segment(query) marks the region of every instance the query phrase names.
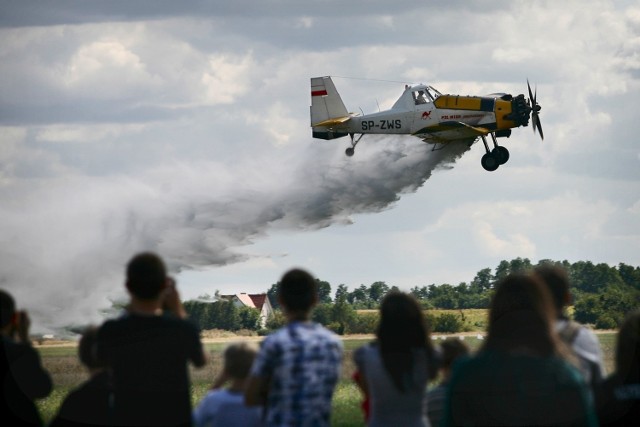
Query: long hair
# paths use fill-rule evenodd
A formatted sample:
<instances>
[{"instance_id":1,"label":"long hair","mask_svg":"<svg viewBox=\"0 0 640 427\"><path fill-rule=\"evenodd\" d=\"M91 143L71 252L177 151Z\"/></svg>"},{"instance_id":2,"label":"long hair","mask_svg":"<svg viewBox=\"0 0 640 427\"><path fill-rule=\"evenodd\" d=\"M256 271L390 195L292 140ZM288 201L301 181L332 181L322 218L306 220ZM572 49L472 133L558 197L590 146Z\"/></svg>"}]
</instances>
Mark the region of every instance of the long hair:
<instances>
[{"instance_id":1,"label":"long hair","mask_svg":"<svg viewBox=\"0 0 640 427\"><path fill-rule=\"evenodd\" d=\"M640 309L628 314L620 328L618 335L615 360L616 369L616 373L621 376L626 384L636 383L640 382Z\"/></svg>"},{"instance_id":2,"label":"long hair","mask_svg":"<svg viewBox=\"0 0 640 427\"><path fill-rule=\"evenodd\" d=\"M566 354L553 328L555 313L552 298L547 288L538 278L523 274L511 274L502 280L496 287L496 291L490 304L488 333L483 349L510 352L516 352L521 351L540 356L560 355L566 358Z\"/></svg>"},{"instance_id":3,"label":"long hair","mask_svg":"<svg viewBox=\"0 0 640 427\"><path fill-rule=\"evenodd\" d=\"M376 333L384 367L390 376L395 386L403 393L413 386L411 377L416 363L416 350L424 350L427 356L427 366L429 378L434 378L436 369L433 359L434 352L429 336L429 329L419 304L412 296L398 291L392 291L385 296L380 306L380 321Z\"/></svg>"}]
</instances>

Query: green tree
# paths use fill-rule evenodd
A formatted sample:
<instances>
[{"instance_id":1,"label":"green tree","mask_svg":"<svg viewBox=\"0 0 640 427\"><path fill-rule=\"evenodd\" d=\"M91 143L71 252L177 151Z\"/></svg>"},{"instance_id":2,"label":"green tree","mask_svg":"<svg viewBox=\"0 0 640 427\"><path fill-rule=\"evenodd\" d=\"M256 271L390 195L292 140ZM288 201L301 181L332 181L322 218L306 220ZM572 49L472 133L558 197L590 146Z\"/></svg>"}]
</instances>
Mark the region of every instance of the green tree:
<instances>
[{"instance_id":1,"label":"green tree","mask_svg":"<svg viewBox=\"0 0 640 427\"><path fill-rule=\"evenodd\" d=\"M484 269L480 270L470 284L469 288L470 292L476 294L480 294L489 290L493 287L494 278L489 267Z\"/></svg>"},{"instance_id":2,"label":"green tree","mask_svg":"<svg viewBox=\"0 0 640 427\"><path fill-rule=\"evenodd\" d=\"M348 302L359 308L369 308L368 288L362 283L359 287L350 292L347 298Z\"/></svg>"},{"instance_id":3,"label":"green tree","mask_svg":"<svg viewBox=\"0 0 640 427\"><path fill-rule=\"evenodd\" d=\"M457 293L454 287L448 284L443 284L438 286L432 285L429 286L429 298L433 304L435 308L450 309L454 309L458 308L459 304L459 298Z\"/></svg>"},{"instance_id":4,"label":"green tree","mask_svg":"<svg viewBox=\"0 0 640 427\"><path fill-rule=\"evenodd\" d=\"M257 309L250 307L241 307L238 311L239 324L237 329L246 329L256 331L260 328L260 313Z\"/></svg>"},{"instance_id":5,"label":"green tree","mask_svg":"<svg viewBox=\"0 0 640 427\"><path fill-rule=\"evenodd\" d=\"M278 329L282 327L286 324L286 319L284 315L281 310L275 310L272 316L267 319L266 326L267 331L273 331Z\"/></svg>"},{"instance_id":6,"label":"green tree","mask_svg":"<svg viewBox=\"0 0 640 427\"><path fill-rule=\"evenodd\" d=\"M618 266L618 271L620 276L622 280L626 285L639 291L640 291L640 267L634 267L627 265L621 262Z\"/></svg>"},{"instance_id":7,"label":"green tree","mask_svg":"<svg viewBox=\"0 0 640 427\"><path fill-rule=\"evenodd\" d=\"M410 289L410 294L420 301L429 299L428 298L429 294L428 288L425 286L420 287L416 286Z\"/></svg>"},{"instance_id":8,"label":"green tree","mask_svg":"<svg viewBox=\"0 0 640 427\"><path fill-rule=\"evenodd\" d=\"M210 303L205 303L197 301L193 301L186 301L183 305L188 316L191 321L201 330L206 329L210 329L207 324L207 316L206 309Z\"/></svg>"},{"instance_id":9,"label":"green tree","mask_svg":"<svg viewBox=\"0 0 640 427\"><path fill-rule=\"evenodd\" d=\"M340 284L337 288L335 294L335 301L337 301L341 299L346 300L347 300L349 293L347 286L344 284Z\"/></svg>"},{"instance_id":10,"label":"green tree","mask_svg":"<svg viewBox=\"0 0 640 427\"><path fill-rule=\"evenodd\" d=\"M356 312L352 306L344 299L341 299L336 301L333 305L331 314L332 322L337 324L337 330L334 329L337 333L342 334L350 332L350 326L354 323L356 316Z\"/></svg>"},{"instance_id":11,"label":"green tree","mask_svg":"<svg viewBox=\"0 0 640 427\"><path fill-rule=\"evenodd\" d=\"M219 309L220 316L217 323L217 327L224 330L234 331L239 329L240 321L239 308L231 301L220 301L217 303L215 303L220 305L220 311Z\"/></svg>"},{"instance_id":12,"label":"green tree","mask_svg":"<svg viewBox=\"0 0 640 427\"><path fill-rule=\"evenodd\" d=\"M378 281L371 284L368 290L368 295L370 303L371 301L375 305L379 305L382 299L389 291L389 287L384 281Z\"/></svg>"},{"instance_id":13,"label":"green tree","mask_svg":"<svg viewBox=\"0 0 640 427\"><path fill-rule=\"evenodd\" d=\"M319 301L321 303L332 303L331 292L331 286L328 282L316 279Z\"/></svg>"},{"instance_id":14,"label":"green tree","mask_svg":"<svg viewBox=\"0 0 640 427\"><path fill-rule=\"evenodd\" d=\"M630 289L623 289L612 285L600 294L585 294L576 300L574 307L574 318L581 323L593 324L598 328L610 328L613 322L617 327L621 324L626 315L640 305L640 292L634 291Z\"/></svg>"},{"instance_id":15,"label":"green tree","mask_svg":"<svg viewBox=\"0 0 640 427\"><path fill-rule=\"evenodd\" d=\"M315 306L312 312L312 320L325 326L326 326L333 322L333 316L332 311L334 304L322 303Z\"/></svg>"},{"instance_id":16,"label":"green tree","mask_svg":"<svg viewBox=\"0 0 640 427\"><path fill-rule=\"evenodd\" d=\"M623 285L624 283L618 271L606 264L601 264L595 265L589 261L580 261L572 265L569 271L569 274L572 285L581 292L588 293L602 293L609 285Z\"/></svg>"},{"instance_id":17,"label":"green tree","mask_svg":"<svg viewBox=\"0 0 640 427\"><path fill-rule=\"evenodd\" d=\"M269 301L273 309L275 310L280 308L280 304L279 304L277 295L278 293L278 285L276 282L274 285L273 283L267 292L267 295L269 299Z\"/></svg>"},{"instance_id":18,"label":"green tree","mask_svg":"<svg viewBox=\"0 0 640 427\"><path fill-rule=\"evenodd\" d=\"M497 282L503 279L508 275L514 273L525 273L533 268L533 266L528 258L521 258L519 257L508 262L504 260L499 263L498 267L496 267L495 282Z\"/></svg>"}]
</instances>

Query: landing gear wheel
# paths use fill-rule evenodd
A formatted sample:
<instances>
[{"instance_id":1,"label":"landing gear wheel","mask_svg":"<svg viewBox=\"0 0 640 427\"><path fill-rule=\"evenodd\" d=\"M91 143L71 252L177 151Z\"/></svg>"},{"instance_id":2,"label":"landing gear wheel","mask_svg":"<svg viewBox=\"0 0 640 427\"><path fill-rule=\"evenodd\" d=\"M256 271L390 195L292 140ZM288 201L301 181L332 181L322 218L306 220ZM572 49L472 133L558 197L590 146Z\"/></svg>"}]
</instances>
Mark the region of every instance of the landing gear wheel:
<instances>
[{"instance_id":1,"label":"landing gear wheel","mask_svg":"<svg viewBox=\"0 0 640 427\"><path fill-rule=\"evenodd\" d=\"M492 153L487 153L482 156L481 160L481 164L484 169L488 171L494 171L499 167L500 163L498 158Z\"/></svg>"},{"instance_id":2,"label":"landing gear wheel","mask_svg":"<svg viewBox=\"0 0 640 427\"><path fill-rule=\"evenodd\" d=\"M502 165L506 163L509 159L510 154L506 147L500 146L498 146L493 149L491 153L498 161L500 165Z\"/></svg>"},{"instance_id":3,"label":"landing gear wheel","mask_svg":"<svg viewBox=\"0 0 640 427\"><path fill-rule=\"evenodd\" d=\"M353 156L355 152L355 151L353 147L350 147L345 150L345 154L349 157Z\"/></svg>"}]
</instances>

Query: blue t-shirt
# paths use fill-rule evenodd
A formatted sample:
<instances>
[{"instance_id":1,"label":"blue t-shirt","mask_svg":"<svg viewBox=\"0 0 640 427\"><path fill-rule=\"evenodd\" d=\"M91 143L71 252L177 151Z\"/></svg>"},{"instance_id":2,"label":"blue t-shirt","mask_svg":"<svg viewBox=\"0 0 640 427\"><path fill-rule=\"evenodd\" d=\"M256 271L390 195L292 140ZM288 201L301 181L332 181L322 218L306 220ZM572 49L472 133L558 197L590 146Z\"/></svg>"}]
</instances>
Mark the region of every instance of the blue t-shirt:
<instances>
[{"instance_id":1,"label":"blue t-shirt","mask_svg":"<svg viewBox=\"0 0 640 427\"><path fill-rule=\"evenodd\" d=\"M260 427L262 419L262 407L249 407L245 405L243 392L234 392L226 389L218 390L209 391L194 411L193 417L194 423L194 427L214 427L218 426L231 427Z\"/></svg>"}]
</instances>

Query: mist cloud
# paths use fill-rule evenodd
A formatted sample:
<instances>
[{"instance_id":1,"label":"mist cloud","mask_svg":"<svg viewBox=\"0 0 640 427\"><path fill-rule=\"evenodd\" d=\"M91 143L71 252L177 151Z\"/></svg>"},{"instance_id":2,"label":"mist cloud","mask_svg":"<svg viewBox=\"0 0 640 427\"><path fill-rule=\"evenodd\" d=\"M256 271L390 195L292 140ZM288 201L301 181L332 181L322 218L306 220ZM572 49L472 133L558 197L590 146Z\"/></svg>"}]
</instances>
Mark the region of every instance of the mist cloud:
<instances>
[{"instance_id":1,"label":"mist cloud","mask_svg":"<svg viewBox=\"0 0 640 427\"><path fill-rule=\"evenodd\" d=\"M309 146L305 155L287 164L280 164L277 155L259 160L262 168L258 173L252 160L231 166L209 161L190 163L175 162L145 170L138 174L105 177L69 176L26 186L24 182L3 188L5 200L10 192L22 193L21 203L0 207L0 261L0 285L10 290L22 305L28 305L38 325L51 328L98 319L99 310L108 307L112 298L123 294L123 265L136 251L153 250L163 255L173 272L207 266L219 266L247 260L243 247L278 230L311 230L351 221L350 214L386 210L405 193L418 189L439 166L449 166L469 148L466 144L452 145L443 150L436 151L414 139L372 137L369 145L353 158L346 158L339 146Z\"/></svg>"}]
</instances>

